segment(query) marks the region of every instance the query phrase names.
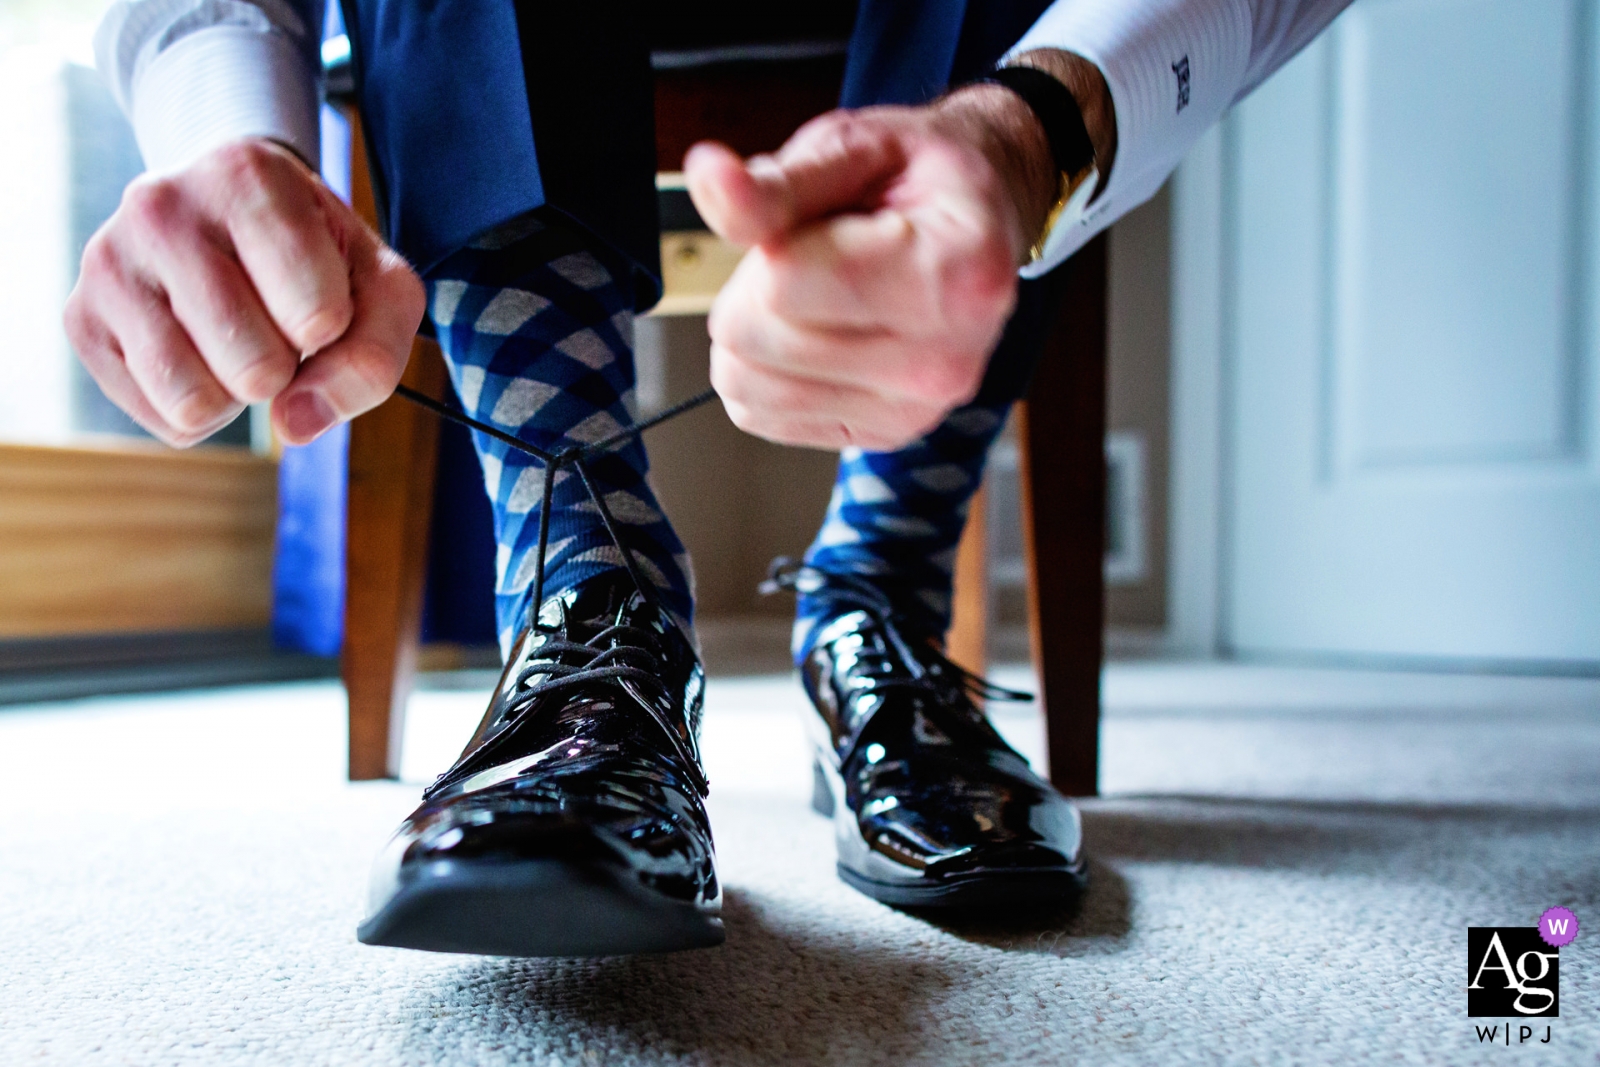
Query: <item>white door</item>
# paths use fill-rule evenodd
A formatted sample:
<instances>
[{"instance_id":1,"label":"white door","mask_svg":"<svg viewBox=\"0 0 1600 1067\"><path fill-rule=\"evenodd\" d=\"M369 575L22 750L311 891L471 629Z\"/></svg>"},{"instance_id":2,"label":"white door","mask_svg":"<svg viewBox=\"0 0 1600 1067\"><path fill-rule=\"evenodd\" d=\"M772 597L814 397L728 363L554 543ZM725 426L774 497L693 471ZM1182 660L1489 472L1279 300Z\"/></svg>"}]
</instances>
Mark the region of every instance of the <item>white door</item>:
<instances>
[{"instance_id":1,"label":"white door","mask_svg":"<svg viewBox=\"0 0 1600 1067\"><path fill-rule=\"evenodd\" d=\"M1225 641L1240 652L1600 663L1600 110L1600 5L1590 0L1359 0L1319 42L1235 112L1225 133L1223 319L1225 455L1222 623Z\"/></svg>"}]
</instances>

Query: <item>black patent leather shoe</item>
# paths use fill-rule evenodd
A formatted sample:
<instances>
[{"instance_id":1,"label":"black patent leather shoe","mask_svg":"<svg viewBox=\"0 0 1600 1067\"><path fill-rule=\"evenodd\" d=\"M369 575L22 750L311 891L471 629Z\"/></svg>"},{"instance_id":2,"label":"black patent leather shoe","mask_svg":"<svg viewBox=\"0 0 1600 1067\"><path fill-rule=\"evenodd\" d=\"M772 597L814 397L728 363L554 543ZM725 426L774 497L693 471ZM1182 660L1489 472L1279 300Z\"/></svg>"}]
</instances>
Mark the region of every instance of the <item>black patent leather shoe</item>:
<instances>
[{"instance_id":1,"label":"black patent leather shoe","mask_svg":"<svg viewBox=\"0 0 1600 1067\"><path fill-rule=\"evenodd\" d=\"M802 680L817 715L808 720L815 751L815 809L834 820L840 878L872 898L894 906L960 908L1048 905L1069 900L1087 883L1080 817L1074 805L1030 769L1028 762L1002 739L972 697L1031 699L990 685L948 660L931 640L907 640L888 597L866 581L780 561L768 586L794 588L835 608L838 613L819 622L801 669Z\"/></svg>"},{"instance_id":2,"label":"black patent leather shoe","mask_svg":"<svg viewBox=\"0 0 1600 1067\"><path fill-rule=\"evenodd\" d=\"M456 764L426 790L422 804L401 826L375 865L368 918L359 926L358 939L367 944L509 956L585 956L668 951L722 943L721 893L703 798L708 790L697 750L704 676L691 645L669 618L620 572L597 577L545 601L534 624L519 639L484 718Z\"/></svg>"}]
</instances>

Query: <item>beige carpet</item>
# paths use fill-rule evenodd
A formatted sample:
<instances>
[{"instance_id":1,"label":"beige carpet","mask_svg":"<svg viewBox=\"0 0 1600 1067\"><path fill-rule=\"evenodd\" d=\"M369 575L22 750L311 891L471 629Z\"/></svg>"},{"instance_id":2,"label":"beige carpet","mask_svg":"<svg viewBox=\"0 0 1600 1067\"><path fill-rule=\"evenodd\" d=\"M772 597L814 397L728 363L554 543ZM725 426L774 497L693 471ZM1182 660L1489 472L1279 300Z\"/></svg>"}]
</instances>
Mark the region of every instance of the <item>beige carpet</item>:
<instances>
[{"instance_id":1,"label":"beige carpet","mask_svg":"<svg viewBox=\"0 0 1600 1067\"><path fill-rule=\"evenodd\" d=\"M365 948L353 941L369 859L415 800L418 784L345 785L338 691L325 683L0 710L0 1063L501 1064L1114 1063L1595 1062L1600 1051L1600 681L1326 673L1280 669L1149 664L1108 671L1104 799L1084 805L1094 882L1082 912L1018 924L937 924L880 907L836 882L827 824L809 813L795 689L784 679L714 681L706 739L728 912L728 945L699 953L594 961L510 961ZM1465 926L1530 925L1543 908L1560 902L1589 925L1562 954L1561 1014L1549 1045L1483 1048L1465 1014ZM448 762L483 701L480 692L420 694L408 740L407 775L419 781ZM1026 711L1006 711L1002 725L1026 748L1037 748L1038 726Z\"/></svg>"}]
</instances>

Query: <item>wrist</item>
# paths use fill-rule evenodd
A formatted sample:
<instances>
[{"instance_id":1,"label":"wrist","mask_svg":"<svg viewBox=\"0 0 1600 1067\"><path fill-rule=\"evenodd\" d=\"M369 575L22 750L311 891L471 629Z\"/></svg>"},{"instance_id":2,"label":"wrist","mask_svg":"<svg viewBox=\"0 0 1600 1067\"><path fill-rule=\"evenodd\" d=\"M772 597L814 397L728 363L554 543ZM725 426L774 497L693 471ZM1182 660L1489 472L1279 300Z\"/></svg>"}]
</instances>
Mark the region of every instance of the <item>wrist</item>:
<instances>
[{"instance_id":1,"label":"wrist","mask_svg":"<svg viewBox=\"0 0 1600 1067\"><path fill-rule=\"evenodd\" d=\"M1115 111L1109 88L1102 73L1093 63L1076 54L1054 49L1039 49L1017 55L1009 65L1032 67L1050 75L1065 86L1075 99L1094 150L1095 162L1102 185L1110 175L1117 150L1117 133Z\"/></svg>"},{"instance_id":2,"label":"wrist","mask_svg":"<svg viewBox=\"0 0 1600 1067\"><path fill-rule=\"evenodd\" d=\"M957 89L934 103L941 126L975 147L987 160L1002 184L1013 232L1013 245L1021 262L1056 201L1060 184L1049 141L1042 125L1027 104L1011 90L997 84L975 84Z\"/></svg>"},{"instance_id":3,"label":"wrist","mask_svg":"<svg viewBox=\"0 0 1600 1067\"><path fill-rule=\"evenodd\" d=\"M1061 162L1036 108L1040 103L1023 99L1028 93L995 83L977 83L957 89L935 104L953 118L989 160L1006 188L1024 251L1043 240L1052 215L1060 209L1066 186ZM1067 89L1084 124L1078 136L1087 135L1098 179L1095 188L1084 188L1082 196L1092 199L1108 179L1117 149L1115 111L1108 86L1097 66L1077 54L1051 49L1039 49L1018 55L1008 66L1034 68ZM1028 262L1026 250L1019 261Z\"/></svg>"}]
</instances>

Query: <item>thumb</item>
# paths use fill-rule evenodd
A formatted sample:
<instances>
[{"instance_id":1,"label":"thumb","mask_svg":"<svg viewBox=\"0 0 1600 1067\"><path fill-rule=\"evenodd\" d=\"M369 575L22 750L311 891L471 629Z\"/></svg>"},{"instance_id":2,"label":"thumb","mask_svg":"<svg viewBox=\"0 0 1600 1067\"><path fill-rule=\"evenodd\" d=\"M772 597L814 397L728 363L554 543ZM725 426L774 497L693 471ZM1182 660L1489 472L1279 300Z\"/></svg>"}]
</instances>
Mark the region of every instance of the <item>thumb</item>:
<instances>
[{"instance_id":1,"label":"thumb","mask_svg":"<svg viewBox=\"0 0 1600 1067\"><path fill-rule=\"evenodd\" d=\"M872 207L871 201L905 165L905 151L889 126L848 111L836 110L807 123L774 155L757 155L745 161L724 145L706 141L692 147L685 159L686 184L698 211L713 231L737 245L759 245L778 240L799 226L841 212Z\"/></svg>"}]
</instances>

